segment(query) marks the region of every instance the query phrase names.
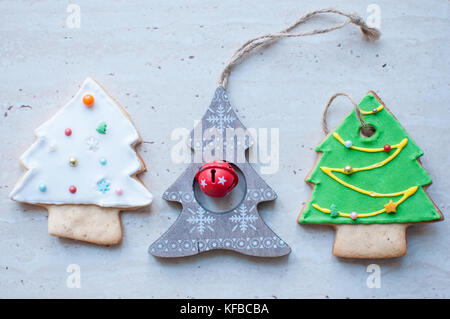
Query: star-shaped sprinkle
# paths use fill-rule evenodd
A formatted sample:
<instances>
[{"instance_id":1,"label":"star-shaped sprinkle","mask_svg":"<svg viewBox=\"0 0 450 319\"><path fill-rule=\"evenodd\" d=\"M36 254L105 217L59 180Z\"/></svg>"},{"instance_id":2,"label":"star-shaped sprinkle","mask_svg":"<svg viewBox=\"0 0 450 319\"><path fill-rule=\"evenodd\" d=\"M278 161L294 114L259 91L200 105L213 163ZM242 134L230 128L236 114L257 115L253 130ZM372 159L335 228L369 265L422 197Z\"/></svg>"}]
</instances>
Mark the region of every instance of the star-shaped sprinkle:
<instances>
[{"instance_id":1,"label":"star-shaped sprinkle","mask_svg":"<svg viewBox=\"0 0 450 319\"><path fill-rule=\"evenodd\" d=\"M207 184L205 180L206 179L202 179L200 184L202 188L203 187L206 187L207 185Z\"/></svg>"},{"instance_id":2,"label":"star-shaped sprinkle","mask_svg":"<svg viewBox=\"0 0 450 319\"><path fill-rule=\"evenodd\" d=\"M391 200L385 205L384 206L386 209L387 214L388 213L392 213L397 211L396 210L397 204L395 203Z\"/></svg>"},{"instance_id":3,"label":"star-shaped sprinkle","mask_svg":"<svg viewBox=\"0 0 450 319\"><path fill-rule=\"evenodd\" d=\"M224 176L220 177L217 178L219 179L218 184L220 184L224 185L226 181Z\"/></svg>"}]
</instances>

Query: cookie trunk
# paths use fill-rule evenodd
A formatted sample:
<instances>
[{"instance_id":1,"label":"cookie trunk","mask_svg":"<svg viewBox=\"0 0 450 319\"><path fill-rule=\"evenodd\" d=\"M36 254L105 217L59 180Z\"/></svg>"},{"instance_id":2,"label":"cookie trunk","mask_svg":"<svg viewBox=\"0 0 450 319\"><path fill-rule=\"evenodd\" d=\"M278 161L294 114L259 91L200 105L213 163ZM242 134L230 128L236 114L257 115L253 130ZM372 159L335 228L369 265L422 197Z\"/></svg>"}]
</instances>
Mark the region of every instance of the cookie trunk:
<instances>
[{"instance_id":1,"label":"cookie trunk","mask_svg":"<svg viewBox=\"0 0 450 319\"><path fill-rule=\"evenodd\" d=\"M122 235L121 222L119 214L120 210L117 208L101 207L94 205L49 205L47 208L49 213L48 220L48 230L51 235L83 241L89 242L101 245L117 244L121 241Z\"/></svg>"},{"instance_id":2,"label":"cookie trunk","mask_svg":"<svg viewBox=\"0 0 450 319\"><path fill-rule=\"evenodd\" d=\"M406 224L373 224L367 225L360 224L356 225L336 225L335 241L333 247L333 255L346 258L390 258L402 256L406 253L407 246L406 239L406 228L410 225Z\"/></svg>"}]
</instances>

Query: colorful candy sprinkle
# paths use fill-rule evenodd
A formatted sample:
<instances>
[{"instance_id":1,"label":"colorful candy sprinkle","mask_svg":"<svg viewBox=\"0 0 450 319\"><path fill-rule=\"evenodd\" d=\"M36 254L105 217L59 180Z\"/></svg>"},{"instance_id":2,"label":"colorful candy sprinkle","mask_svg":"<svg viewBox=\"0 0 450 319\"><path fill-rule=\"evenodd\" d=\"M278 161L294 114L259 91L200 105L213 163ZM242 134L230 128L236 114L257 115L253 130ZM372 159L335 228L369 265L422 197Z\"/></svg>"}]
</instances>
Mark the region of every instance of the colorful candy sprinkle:
<instances>
[{"instance_id":1,"label":"colorful candy sprinkle","mask_svg":"<svg viewBox=\"0 0 450 319\"><path fill-rule=\"evenodd\" d=\"M95 100L93 96L89 94L87 94L83 96L83 102L85 105L85 106L89 108L93 106Z\"/></svg>"},{"instance_id":2,"label":"colorful candy sprinkle","mask_svg":"<svg viewBox=\"0 0 450 319\"><path fill-rule=\"evenodd\" d=\"M347 174L351 174L353 171L353 170L352 166L348 165L347 164L344 168L344 172Z\"/></svg>"},{"instance_id":3,"label":"colorful candy sprinkle","mask_svg":"<svg viewBox=\"0 0 450 319\"><path fill-rule=\"evenodd\" d=\"M76 193L77 189L76 187L72 185L72 186L69 187L69 191L73 194Z\"/></svg>"},{"instance_id":4,"label":"colorful candy sprinkle","mask_svg":"<svg viewBox=\"0 0 450 319\"><path fill-rule=\"evenodd\" d=\"M66 128L65 131L65 135L67 136L71 136L72 132L73 131L69 128Z\"/></svg>"},{"instance_id":5,"label":"colorful candy sprinkle","mask_svg":"<svg viewBox=\"0 0 450 319\"><path fill-rule=\"evenodd\" d=\"M121 196L123 194L123 190L121 188L117 188L119 189L115 189L117 190L115 191L118 196Z\"/></svg>"},{"instance_id":6,"label":"colorful candy sprinkle","mask_svg":"<svg viewBox=\"0 0 450 319\"><path fill-rule=\"evenodd\" d=\"M45 192L47 189L46 185L44 184L40 184L38 187L41 192Z\"/></svg>"},{"instance_id":7,"label":"colorful candy sprinkle","mask_svg":"<svg viewBox=\"0 0 450 319\"><path fill-rule=\"evenodd\" d=\"M330 213L331 217L333 217L334 218L339 216L339 213L336 206L337 205L331 204L330 209Z\"/></svg>"},{"instance_id":8,"label":"colorful candy sprinkle","mask_svg":"<svg viewBox=\"0 0 450 319\"><path fill-rule=\"evenodd\" d=\"M356 220L358 218L358 214L356 212L352 212L350 215L350 216L352 220Z\"/></svg>"},{"instance_id":9,"label":"colorful candy sprinkle","mask_svg":"<svg viewBox=\"0 0 450 319\"><path fill-rule=\"evenodd\" d=\"M106 165L107 163L107 159L103 157L99 159L99 163L102 165Z\"/></svg>"},{"instance_id":10,"label":"colorful candy sprinkle","mask_svg":"<svg viewBox=\"0 0 450 319\"><path fill-rule=\"evenodd\" d=\"M347 148L350 148L352 145L352 141L350 140L348 140L344 142L344 146Z\"/></svg>"},{"instance_id":11,"label":"colorful candy sprinkle","mask_svg":"<svg viewBox=\"0 0 450 319\"><path fill-rule=\"evenodd\" d=\"M70 166L74 167L77 166L78 162L77 158L73 157L70 157L69 162Z\"/></svg>"},{"instance_id":12,"label":"colorful candy sprinkle","mask_svg":"<svg viewBox=\"0 0 450 319\"><path fill-rule=\"evenodd\" d=\"M106 134L106 130L107 126L106 122L101 122L96 129L98 133L102 134Z\"/></svg>"}]
</instances>

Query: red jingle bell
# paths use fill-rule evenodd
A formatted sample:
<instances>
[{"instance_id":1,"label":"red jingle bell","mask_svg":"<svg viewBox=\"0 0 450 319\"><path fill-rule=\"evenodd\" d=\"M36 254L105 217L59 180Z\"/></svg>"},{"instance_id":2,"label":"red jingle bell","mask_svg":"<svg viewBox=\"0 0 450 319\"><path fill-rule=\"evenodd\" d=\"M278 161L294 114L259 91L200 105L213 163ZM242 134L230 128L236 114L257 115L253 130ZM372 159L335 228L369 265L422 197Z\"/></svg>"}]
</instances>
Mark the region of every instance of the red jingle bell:
<instances>
[{"instance_id":1,"label":"red jingle bell","mask_svg":"<svg viewBox=\"0 0 450 319\"><path fill-rule=\"evenodd\" d=\"M222 161L212 161L203 165L197 173L196 175L196 179L200 187L201 191L210 196L215 197L222 197L226 195L237 185L238 181L238 175L230 164L226 162Z\"/></svg>"}]
</instances>

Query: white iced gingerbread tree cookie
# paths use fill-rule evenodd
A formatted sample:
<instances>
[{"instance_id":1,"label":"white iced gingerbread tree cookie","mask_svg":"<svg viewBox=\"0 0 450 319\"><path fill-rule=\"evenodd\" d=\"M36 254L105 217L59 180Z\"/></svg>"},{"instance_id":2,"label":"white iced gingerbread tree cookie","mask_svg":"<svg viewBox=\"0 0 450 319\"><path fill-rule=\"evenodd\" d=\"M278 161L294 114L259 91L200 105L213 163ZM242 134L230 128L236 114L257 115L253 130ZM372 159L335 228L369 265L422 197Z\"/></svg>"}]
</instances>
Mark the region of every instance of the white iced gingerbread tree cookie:
<instances>
[{"instance_id":1,"label":"white iced gingerbread tree cookie","mask_svg":"<svg viewBox=\"0 0 450 319\"><path fill-rule=\"evenodd\" d=\"M10 197L14 200L46 207L49 212L48 227L49 233L53 235L101 244L116 244L122 239L121 223L119 214L120 210L133 209L149 205L153 196L136 176L145 170L145 165L136 152L135 147L141 140L139 135L124 109L108 95L100 85L91 78L87 78L79 91L72 100L56 113L52 118L35 130L37 140L22 156L20 160L27 171L11 192Z\"/></svg>"}]
</instances>

